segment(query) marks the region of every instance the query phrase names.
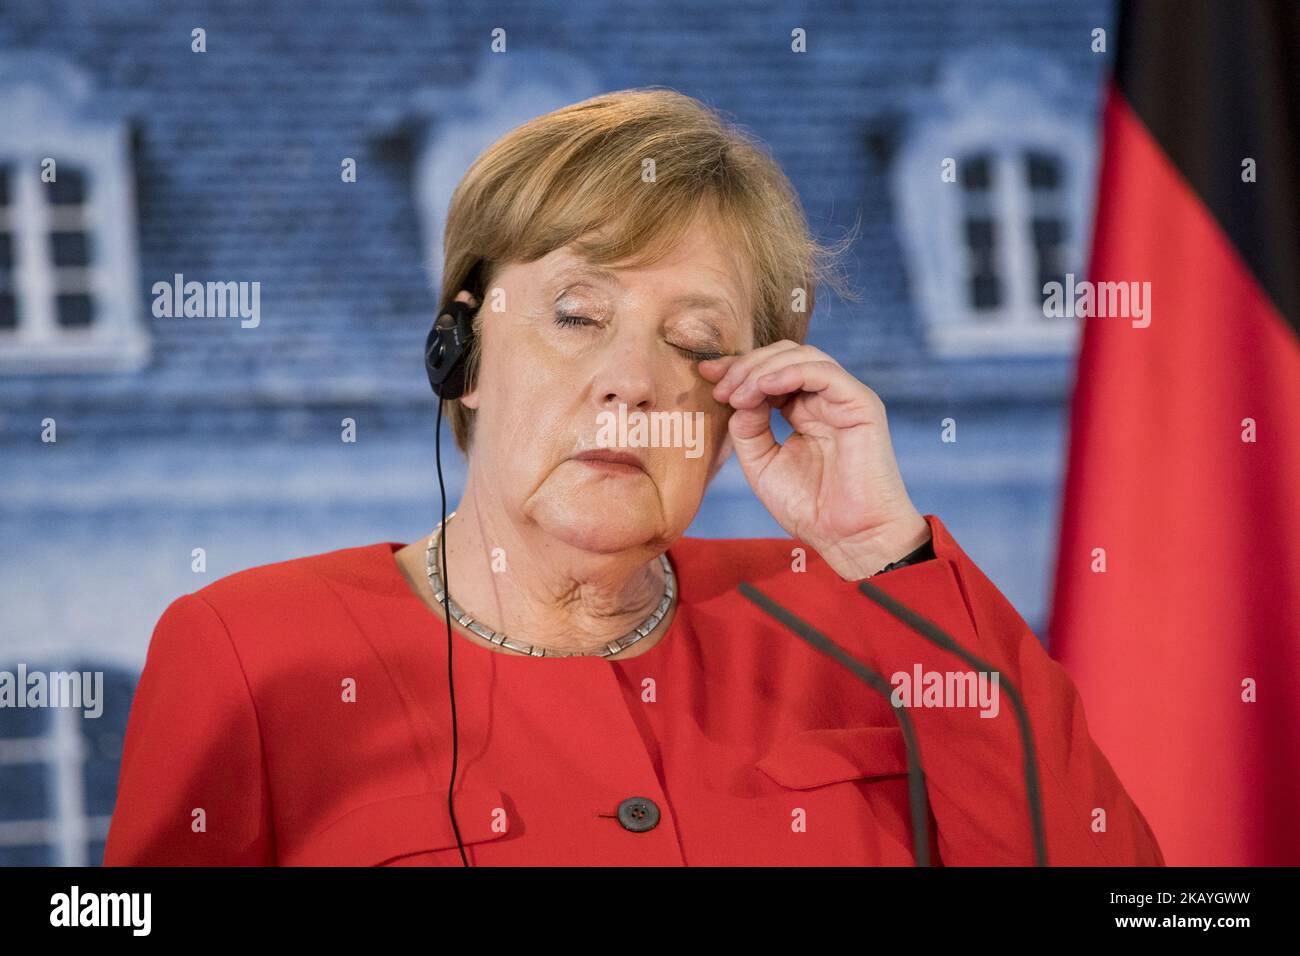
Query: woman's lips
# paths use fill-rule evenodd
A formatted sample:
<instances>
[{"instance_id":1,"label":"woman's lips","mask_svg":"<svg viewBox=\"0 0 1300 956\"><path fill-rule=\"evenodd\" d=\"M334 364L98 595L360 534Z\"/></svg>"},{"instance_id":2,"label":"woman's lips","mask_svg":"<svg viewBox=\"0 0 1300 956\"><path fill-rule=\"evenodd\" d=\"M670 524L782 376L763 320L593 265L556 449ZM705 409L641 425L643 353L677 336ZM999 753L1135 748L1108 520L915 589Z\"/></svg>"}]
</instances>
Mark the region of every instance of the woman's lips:
<instances>
[{"instance_id":1,"label":"woman's lips","mask_svg":"<svg viewBox=\"0 0 1300 956\"><path fill-rule=\"evenodd\" d=\"M637 457L629 453L610 450L592 450L575 455L573 460L577 461L587 467L606 472L618 474L627 474L646 473L644 466Z\"/></svg>"}]
</instances>

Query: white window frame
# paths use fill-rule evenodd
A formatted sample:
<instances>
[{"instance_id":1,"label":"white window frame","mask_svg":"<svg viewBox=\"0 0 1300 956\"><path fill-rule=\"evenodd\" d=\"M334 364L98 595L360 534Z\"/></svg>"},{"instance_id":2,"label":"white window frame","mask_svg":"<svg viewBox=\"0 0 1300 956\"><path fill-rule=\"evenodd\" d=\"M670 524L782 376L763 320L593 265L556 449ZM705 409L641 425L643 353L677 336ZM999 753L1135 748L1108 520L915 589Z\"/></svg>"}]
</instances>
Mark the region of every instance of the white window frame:
<instances>
[{"instance_id":1,"label":"white window frame","mask_svg":"<svg viewBox=\"0 0 1300 956\"><path fill-rule=\"evenodd\" d=\"M1032 231L1032 193L1027 182L1025 154L1039 151L1060 161L1060 217L1065 225L1063 271L1083 277L1090 238L1096 143L1090 132L1090 118L1080 112L1062 75L1038 55L1006 50L964 55L950 65L938 89L915 98L917 113L891 173L905 258L929 347L942 357L1021 355L1058 356L1072 354L1078 345L1078 319L1045 318ZM1001 280L1002 303L995 309L975 309L969 290L968 248L964 235L966 193L962 184L961 158L984 153L992 158L990 192L996 235L996 270ZM942 162L949 157L957 160L956 182L941 182Z\"/></svg>"},{"instance_id":2,"label":"white window frame","mask_svg":"<svg viewBox=\"0 0 1300 956\"><path fill-rule=\"evenodd\" d=\"M0 738L0 775L7 765L44 765L50 782L51 800L43 817L0 822L0 847L20 849L41 846L55 847L56 866L97 866L101 861L90 858L91 843L107 840L111 815L88 815L85 770L89 749L83 718L73 708L50 708L52 726L48 733L31 737Z\"/></svg>"},{"instance_id":3,"label":"white window frame","mask_svg":"<svg viewBox=\"0 0 1300 956\"><path fill-rule=\"evenodd\" d=\"M129 132L125 121L99 118L88 101L85 80L65 65L52 71L44 59L39 70L0 68L0 128L6 131L0 142L0 164L7 166L11 204L0 213L0 228L11 233L14 248L13 279L17 303L17 326L0 330L0 374L128 372L142 368L150 358L152 344L141 314L134 187ZM89 234L91 260L85 269L53 266L50 235L65 226L40 190L54 187L42 180L42 163L47 157L56 160L55 173L74 168L85 174L86 191L79 230ZM92 297L93 321L86 327L66 328L57 324L56 295L83 292Z\"/></svg>"}]
</instances>

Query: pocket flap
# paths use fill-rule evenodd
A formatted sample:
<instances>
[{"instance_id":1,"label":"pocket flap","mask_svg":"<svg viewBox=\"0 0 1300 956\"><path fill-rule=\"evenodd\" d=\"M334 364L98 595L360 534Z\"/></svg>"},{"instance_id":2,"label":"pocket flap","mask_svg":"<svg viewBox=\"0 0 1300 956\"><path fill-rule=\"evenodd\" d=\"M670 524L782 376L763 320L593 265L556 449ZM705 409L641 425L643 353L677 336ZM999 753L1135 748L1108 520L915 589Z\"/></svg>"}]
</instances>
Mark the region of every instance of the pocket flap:
<instances>
[{"instance_id":1,"label":"pocket flap","mask_svg":"<svg viewBox=\"0 0 1300 956\"><path fill-rule=\"evenodd\" d=\"M446 791L435 793L423 793L387 798L355 808L306 840L283 857L283 866L375 866L404 855L456 847L457 841L449 815ZM459 788L455 796L456 820L464 845L494 840L507 834L509 816L505 816L507 831L493 830L494 811L505 806L504 796L497 788Z\"/></svg>"},{"instance_id":2,"label":"pocket flap","mask_svg":"<svg viewBox=\"0 0 1300 956\"><path fill-rule=\"evenodd\" d=\"M908 773L908 760L904 737L899 726L812 729L799 732L776 743L757 765L758 769L782 786L798 789L805 789L853 779L904 774Z\"/></svg>"}]
</instances>

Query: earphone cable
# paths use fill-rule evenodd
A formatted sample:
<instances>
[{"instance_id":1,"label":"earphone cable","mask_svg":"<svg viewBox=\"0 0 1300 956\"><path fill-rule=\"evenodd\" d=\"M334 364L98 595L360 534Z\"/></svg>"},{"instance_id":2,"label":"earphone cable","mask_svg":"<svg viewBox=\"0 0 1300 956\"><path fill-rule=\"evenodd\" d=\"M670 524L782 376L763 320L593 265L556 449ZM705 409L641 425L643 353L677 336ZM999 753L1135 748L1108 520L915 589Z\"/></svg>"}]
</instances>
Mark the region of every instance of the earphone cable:
<instances>
[{"instance_id":1,"label":"earphone cable","mask_svg":"<svg viewBox=\"0 0 1300 956\"><path fill-rule=\"evenodd\" d=\"M458 729L452 666L453 650L453 635L449 603L449 583L446 554L447 549L445 528L447 516L447 499L441 463L441 432L443 401L440 397L437 402L437 411L435 441L435 456L441 502L441 514L442 540L438 549L442 566L443 604L447 629L447 667L449 695L451 710L452 744L452 762L448 793L448 810L463 866L469 865L454 810L454 787L458 755Z\"/></svg>"}]
</instances>

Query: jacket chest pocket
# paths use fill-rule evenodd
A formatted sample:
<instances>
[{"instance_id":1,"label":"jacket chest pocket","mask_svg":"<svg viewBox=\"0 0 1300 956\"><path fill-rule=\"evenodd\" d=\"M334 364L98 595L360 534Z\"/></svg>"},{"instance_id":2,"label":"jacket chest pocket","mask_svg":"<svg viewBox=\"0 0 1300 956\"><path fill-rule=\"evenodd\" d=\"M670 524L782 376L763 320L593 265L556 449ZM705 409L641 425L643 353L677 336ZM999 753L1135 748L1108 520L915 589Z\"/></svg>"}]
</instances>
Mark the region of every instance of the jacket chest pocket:
<instances>
[{"instance_id":1,"label":"jacket chest pocket","mask_svg":"<svg viewBox=\"0 0 1300 956\"><path fill-rule=\"evenodd\" d=\"M777 795L768 795L757 813L772 815L761 831L767 840L765 864L774 865L832 865L839 866L912 865L913 859L907 750L901 729L895 726L816 729L800 732L776 742L756 765L759 771L783 790Z\"/></svg>"},{"instance_id":2,"label":"jacket chest pocket","mask_svg":"<svg viewBox=\"0 0 1300 956\"><path fill-rule=\"evenodd\" d=\"M391 797L359 806L280 855L283 866L308 866L462 865L449 813L446 791ZM471 846L499 839L507 835L509 823L504 796L496 788L468 787L457 791L455 799L456 820L467 854Z\"/></svg>"},{"instance_id":3,"label":"jacket chest pocket","mask_svg":"<svg viewBox=\"0 0 1300 956\"><path fill-rule=\"evenodd\" d=\"M851 780L891 777L908 774L908 756L902 731L897 726L812 729L779 740L755 766L782 787L805 790Z\"/></svg>"}]
</instances>

